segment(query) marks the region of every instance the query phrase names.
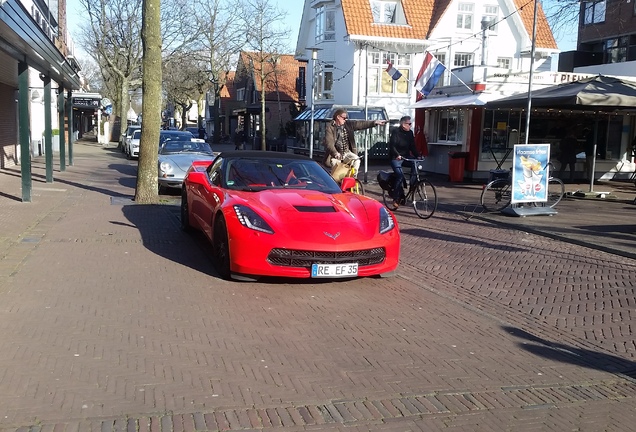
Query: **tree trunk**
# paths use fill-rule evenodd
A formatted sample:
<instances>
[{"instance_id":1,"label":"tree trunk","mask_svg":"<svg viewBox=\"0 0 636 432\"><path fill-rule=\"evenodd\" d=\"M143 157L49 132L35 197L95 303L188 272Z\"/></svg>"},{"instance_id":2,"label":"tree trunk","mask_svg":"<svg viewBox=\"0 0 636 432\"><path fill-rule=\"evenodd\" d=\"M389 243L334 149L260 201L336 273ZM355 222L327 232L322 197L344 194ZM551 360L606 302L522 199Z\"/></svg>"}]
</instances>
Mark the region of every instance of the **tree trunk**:
<instances>
[{"instance_id":1,"label":"tree trunk","mask_svg":"<svg viewBox=\"0 0 636 432\"><path fill-rule=\"evenodd\" d=\"M162 95L162 55L161 51L162 45L160 15L160 0L144 0L143 5L142 39L143 47L143 81L142 85L143 97L142 103L143 123L140 146L135 202L142 204L158 203L158 184L157 171L159 138L161 121Z\"/></svg>"},{"instance_id":2,"label":"tree trunk","mask_svg":"<svg viewBox=\"0 0 636 432\"><path fill-rule=\"evenodd\" d=\"M121 86L119 98L120 112L119 110L120 118L120 134L124 132L127 126L128 117L127 117L130 104L129 95L128 97L129 89L129 81L121 76Z\"/></svg>"}]
</instances>

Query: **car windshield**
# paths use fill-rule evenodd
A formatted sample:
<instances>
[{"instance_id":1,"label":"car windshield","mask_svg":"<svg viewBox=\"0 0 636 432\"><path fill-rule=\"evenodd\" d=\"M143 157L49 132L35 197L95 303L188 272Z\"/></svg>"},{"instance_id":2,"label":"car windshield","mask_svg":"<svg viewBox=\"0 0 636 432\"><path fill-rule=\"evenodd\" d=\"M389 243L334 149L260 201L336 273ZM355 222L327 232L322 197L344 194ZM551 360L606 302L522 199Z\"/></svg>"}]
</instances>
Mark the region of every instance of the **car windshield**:
<instances>
[{"instance_id":1,"label":"car windshield","mask_svg":"<svg viewBox=\"0 0 636 432\"><path fill-rule=\"evenodd\" d=\"M270 189L292 188L301 189L310 189L332 194L341 192L340 187L323 167L313 160L266 158L259 159L251 158L233 158L226 161L224 183L228 189L255 191Z\"/></svg>"},{"instance_id":2,"label":"car windshield","mask_svg":"<svg viewBox=\"0 0 636 432\"><path fill-rule=\"evenodd\" d=\"M164 155L168 154L185 153L200 153L212 155L213 154L212 150L208 144L203 142L187 141L177 141L170 139L164 142L159 151L159 154Z\"/></svg>"},{"instance_id":3,"label":"car windshield","mask_svg":"<svg viewBox=\"0 0 636 432\"><path fill-rule=\"evenodd\" d=\"M160 137L159 146L161 147L165 142L169 140L174 141L190 141L193 137L192 133L185 131L160 131Z\"/></svg>"}]
</instances>

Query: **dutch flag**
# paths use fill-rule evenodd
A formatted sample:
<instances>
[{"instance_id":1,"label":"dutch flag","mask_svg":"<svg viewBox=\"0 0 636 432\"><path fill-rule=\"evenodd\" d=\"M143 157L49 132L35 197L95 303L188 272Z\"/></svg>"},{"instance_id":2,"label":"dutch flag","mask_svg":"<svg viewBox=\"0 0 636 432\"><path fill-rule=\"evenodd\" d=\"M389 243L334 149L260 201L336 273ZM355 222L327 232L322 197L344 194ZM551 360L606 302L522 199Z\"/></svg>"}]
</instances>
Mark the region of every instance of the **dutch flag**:
<instances>
[{"instance_id":1,"label":"dutch flag","mask_svg":"<svg viewBox=\"0 0 636 432\"><path fill-rule=\"evenodd\" d=\"M388 74L392 77L393 80L398 80L403 75L392 65L393 64L389 62L386 70Z\"/></svg>"},{"instance_id":2,"label":"dutch flag","mask_svg":"<svg viewBox=\"0 0 636 432\"><path fill-rule=\"evenodd\" d=\"M422 95L427 96L432 90L445 70L445 66L440 62L431 53L427 52L426 53L425 59L419 72L415 84L416 88Z\"/></svg>"}]
</instances>

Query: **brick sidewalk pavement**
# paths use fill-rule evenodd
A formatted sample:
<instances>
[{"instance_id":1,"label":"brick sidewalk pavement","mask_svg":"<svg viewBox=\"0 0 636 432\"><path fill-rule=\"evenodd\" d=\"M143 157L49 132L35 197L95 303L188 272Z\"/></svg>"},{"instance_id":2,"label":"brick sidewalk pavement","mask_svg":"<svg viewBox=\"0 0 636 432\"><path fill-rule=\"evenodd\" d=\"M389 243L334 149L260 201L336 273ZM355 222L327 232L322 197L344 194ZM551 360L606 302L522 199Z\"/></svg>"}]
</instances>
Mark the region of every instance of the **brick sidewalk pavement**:
<instances>
[{"instance_id":1,"label":"brick sidewalk pavement","mask_svg":"<svg viewBox=\"0 0 636 432\"><path fill-rule=\"evenodd\" d=\"M36 181L32 203L18 203L20 180L11 169L0 172L0 214L7 224L0 237L3 251L0 255L0 427L1 431L166 431L275 429L284 430L599 430L636 431L636 383L625 372L635 369L633 344L634 260L466 217L454 210L472 203L476 185L440 185L441 212L425 222L404 210L398 211L405 245L398 277L390 279L364 279L341 282L266 281L252 285L219 281L207 256L209 249L200 237L183 235L178 228L178 208L170 205L146 206L126 205L134 187L135 163L127 161L113 149L82 141L75 147L75 165L56 175L53 185Z\"/></svg>"}]
</instances>

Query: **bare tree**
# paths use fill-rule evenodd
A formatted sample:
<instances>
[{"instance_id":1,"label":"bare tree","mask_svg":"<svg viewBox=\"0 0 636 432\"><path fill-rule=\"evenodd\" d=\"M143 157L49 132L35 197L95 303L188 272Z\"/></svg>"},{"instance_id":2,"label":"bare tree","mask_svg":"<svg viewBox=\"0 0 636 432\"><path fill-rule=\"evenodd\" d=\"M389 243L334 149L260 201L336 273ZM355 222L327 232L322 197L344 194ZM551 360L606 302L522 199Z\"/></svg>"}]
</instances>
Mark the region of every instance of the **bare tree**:
<instances>
[{"instance_id":1,"label":"bare tree","mask_svg":"<svg viewBox=\"0 0 636 432\"><path fill-rule=\"evenodd\" d=\"M88 52L102 69L105 83L110 84L104 87L112 93L108 94L114 101L120 120L125 123L130 102L129 97L129 90L141 84L142 45L139 37L141 29L141 10L142 0L79 0L86 12L88 17L80 31L80 41Z\"/></svg>"},{"instance_id":2,"label":"bare tree","mask_svg":"<svg viewBox=\"0 0 636 432\"><path fill-rule=\"evenodd\" d=\"M199 63L206 66L202 70L207 76L207 85L205 89L213 94L214 100L212 108L212 115L214 122L213 142L219 142L221 133L220 110L221 91L226 84L229 71L233 68L236 61L236 55L245 40L245 29L240 10L234 4L221 0L195 0L195 8L196 26L199 37L197 43L194 47L193 54Z\"/></svg>"},{"instance_id":3,"label":"bare tree","mask_svg":"<svg viewBox=\"0 0 636 432\"><path fill-rule=\"evenodd\" d=\"M161 0L143 0L143 9L142 39L143 47L143 98L142 103L143 125L140 141L140 151L135 198L136 202L142 204L155 203L158 199L158 180L157 175L158 149L161 119L162 91L162 48L161 25Z\"/></svg>"},{"instance_id":4,"label":"bare tree","mask_svg":"<svg viewBox=\"0 0 636 432\"><path fill-rule=\"evenodd\" d=\"M285 48L285 40L289 31L283 24L287 14L276 7L268 0L243 0L243 9L242 16L247 33L247 46L253 51L247 53L253 66L253 74L260 88L260 97L261 113L260 117L261 149L266 151L266 91L268 78L273 72L271 65L276 63L276 59Z\"/></svg>"},{"instance_id":5,"label":"bare tree","mask_svg":"<svg viewBox=\"0 0 636 432\"><path fill-rule=\"evenodd\" d=\"M174 55L168 60L164 62L163 82L166 100L180 107L182 127L185 127L188 111L193 107L193 101L198 101L209 87L209 83L205 69L205 64L203 67L194 61L191 53L182 53Z\"/></svg>"},{"instance_id":6,"label":"bare tree","mask_svg":"<svg viewBox=\"0 0 636 432\"><path fill-rule=\"evenodd\" d=\"M554 35L556 39L565 32L571 32L572 23L578 23L581 4L580 0L543 0L541 5ZM527 7L533 7L533 3L531 1Z\"/></svg>"}]
</instances>

